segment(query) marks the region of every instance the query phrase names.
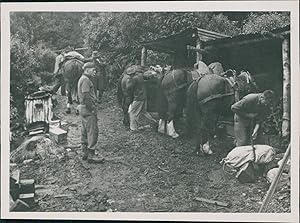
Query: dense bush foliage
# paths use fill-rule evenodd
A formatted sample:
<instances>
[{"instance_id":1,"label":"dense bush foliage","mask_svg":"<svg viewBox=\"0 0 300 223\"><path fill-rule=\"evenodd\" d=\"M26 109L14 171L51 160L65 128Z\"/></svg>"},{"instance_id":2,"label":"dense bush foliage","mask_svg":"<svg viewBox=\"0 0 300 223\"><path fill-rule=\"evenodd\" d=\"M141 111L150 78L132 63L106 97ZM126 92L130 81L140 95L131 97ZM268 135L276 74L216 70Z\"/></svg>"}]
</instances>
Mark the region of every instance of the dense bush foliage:
<instances>
[{"instance_id":1,"label":"dense bush foliage","mask_svg":"<svg viewBox=\"0 0 300 223\"><path fill-rule=\"evenodd\" d=\"M17 34L24 41L28 42L29 46L35 45L41 43L47 47L53 50L61 49L69 45L76 47L83 45L83 40L80 35L82 31L81 29L80 22L84 14L75 12L65 12L61 13L53 12L12 12L11 15L11 34Z\"/></svg>"},{"instance_id":2,"label":"dense bush foliage","mask_svg":"<svg viewBox=\"0 0 300 223\"><path fill-rule=\"evenodd\" d=\"M273 29L282 27L290 24L290 13L288 12L280 12L282 13L276 12L272 12L268 13L251 13L245 22L244 26L243 27L243 32L246 33L254 33L264 31L269 31Z\"/></svg>"},{"instance_id":3,"label":"dense bush foliage","mask_svg":"<svg viewBox=\"0 0 300 223\"><path fill-rule=\"evenodd\" d=\"M114 13L108 12L106 13L99 13L89 14L84 17L82 21L83 32L85 43L94 49L98 50L102 54L104 59L112 68L114 75L120 76L126 65L140 59L141 42L153 40L157 38L166 36L177 33L191 27L199 27L210 30L232 35L238 33L239 29L234 22L229 21L227 17L221 14L209 13L199 13L189 12L185 13L173 12L166 12L156 13L152 12L142 13ZM150 64L164 64L170 60L170 55L165 55L155 52L150 52L147 62Z\"/></svg>"},{"instance_id":4,"label":"dense bush foliage","mask_svg":"<svg viewBox=\"0 0 300 223\"><path fill-rule=\"evenodd\" d=\"M22 115L24 111L24 97L29 94L37 90L43 83L47 83L51 82L53 77L52 73L54 65L56 55L51 51L47 49L42 45L36 45L30 46L29 43L24 40L17 35L13 35L11 39L11 54L10 77L11 99L11 103L13 107L19 115Z\"/></svg>"}]
</instances>

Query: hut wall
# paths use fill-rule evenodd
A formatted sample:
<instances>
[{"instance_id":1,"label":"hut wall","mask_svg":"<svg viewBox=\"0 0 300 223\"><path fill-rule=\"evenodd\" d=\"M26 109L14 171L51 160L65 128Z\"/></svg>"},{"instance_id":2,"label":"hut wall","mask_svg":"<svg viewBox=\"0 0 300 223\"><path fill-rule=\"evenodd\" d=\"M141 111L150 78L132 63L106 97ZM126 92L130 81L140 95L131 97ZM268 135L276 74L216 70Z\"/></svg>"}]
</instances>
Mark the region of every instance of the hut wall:
<instances>
[{"instance_id":1,"label":"hut wall","mask_svg":"<svg viewBox=\"0 0 300 223\"><path fill-rule=\"evenodd\" d=\"M261 91L268 89L272 89L273 90L280 95L282 95L282 62L281 41L276 40L270 41L266 41L252 44L240 45L232 45L232 47L222 48L220 47L213 50L211 54L205 56L204 61L208 64L217 61L221 62L225 70L228 69L234 69L238 71L242 70L246 70L250 72L254 77Z\"/></svg>"}]
</instances>

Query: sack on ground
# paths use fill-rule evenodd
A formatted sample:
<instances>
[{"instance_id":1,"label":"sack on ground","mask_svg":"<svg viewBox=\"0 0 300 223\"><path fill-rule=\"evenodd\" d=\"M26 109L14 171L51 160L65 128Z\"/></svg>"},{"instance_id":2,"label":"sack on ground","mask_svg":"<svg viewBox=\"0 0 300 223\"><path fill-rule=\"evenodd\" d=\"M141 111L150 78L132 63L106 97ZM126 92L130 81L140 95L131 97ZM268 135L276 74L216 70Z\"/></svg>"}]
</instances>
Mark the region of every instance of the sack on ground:
<instances>
[{"instance_id":1,"label":"sack on ground","mask_svg":"<svg viewBox=\"0 0 300 223\"><path fill-rule=\"evenodd\" d=\"M222 161L222 163L228 164L234 168L239 168L244 164L250 161L254 161L257 164L264 164L268 163L273 160L276 153L273 147L266 145L254 145L255 150L255 154L253 153L253 149L251 145L247 145L249 146L240 146L235 148L231 151L228 154Z\"/></svg>"},{"instance_id":2,"label":"sack on ground","mask_svg":"<svg viewBox=\"0 0 300 223\"><path fill-rule=\"evenodd\" d=\"M250 161L250 162L244 164L237 173L236 176L237 179L242 183L251 183L255 182L258 175L257 172L258 167L254 162Z\"/></svg>"},{"instance_id":3,"label":"sack on ground","mask_svg":"<svg viewBox=\"0 0 300 223\"><path fill-rule=\"evenodd\" d=\"M227 169L231 169L231 172L236 172L236 178L241 182L245 183L250 182L254 182L257 176L258 169L258 165L270 163L274 158L276 153L273 147L266 145L254 145L254 152L253 148L250 144L249 146L242 146L234 148L221 162L223 165L224 172Z\"/></svg>"}]
</instances>

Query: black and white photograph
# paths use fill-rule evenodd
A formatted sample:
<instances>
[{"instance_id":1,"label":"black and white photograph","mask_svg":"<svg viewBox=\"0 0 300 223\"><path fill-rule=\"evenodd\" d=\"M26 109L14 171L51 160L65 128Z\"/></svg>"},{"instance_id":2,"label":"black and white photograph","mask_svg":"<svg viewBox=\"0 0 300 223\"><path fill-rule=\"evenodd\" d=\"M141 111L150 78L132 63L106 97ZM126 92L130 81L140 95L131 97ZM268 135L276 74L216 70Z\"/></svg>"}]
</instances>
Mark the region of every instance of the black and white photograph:
<instances>
[{"instance_id":1,"label":"black and white photograph","mask_svg":"<svg viewBox=\"0 0 300 223\"><path fill-rule=\"evenodd\" d=\"M299 215L299 47L299 11L297 1L234 2L170 2L166 2L7 3L1 4L1 211L1 218L20 219L72 219L185 220L248 221L261 220L265 215L265 221L296 222Z\"/></svg>"}]
</instances>

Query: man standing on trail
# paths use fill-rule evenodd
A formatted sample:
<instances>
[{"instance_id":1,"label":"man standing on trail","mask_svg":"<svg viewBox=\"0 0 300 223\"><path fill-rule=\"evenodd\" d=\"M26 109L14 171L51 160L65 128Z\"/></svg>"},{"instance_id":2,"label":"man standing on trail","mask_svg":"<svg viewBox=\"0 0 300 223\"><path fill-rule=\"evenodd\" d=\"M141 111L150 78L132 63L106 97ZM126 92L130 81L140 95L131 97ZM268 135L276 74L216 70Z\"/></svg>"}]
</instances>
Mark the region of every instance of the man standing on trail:
<instances>
[{"instance_id":1,"label":"man standing on trail","mask_svg":"<svg viewBox=\"0 0 300 223\"><path fill-rule=\"evenodd\" d=\"M104 161L104 158L99 158L95 156L95 150L98 138L98 132L97 113L96 98L94 86L91 80L96 74L96 68L92 62L86 62L83 67L84 72L78 82L78 94L80 105L78 106L78 110L82 121L81 142L81 147L84 153L83 160L87 160L92 163L99 163Z\"/></svg>"},{"instance_id":2,"label":"man standing on trail","mask_svg":"<svg viewBox=\"0 0 300 223\"><path fill-rule=\"evenodd\" d=\"M143 75L143 69L141 66L137 65L133 65L128 68L127 67L126 74L127 74L131 77L128 82L128 90L132 89L133 95L133 101L130 105L128 110L130 123L130 130L135 131L143 129L146 126L139 126L139 120L142 115L144 115L147 119L156 124L157 121L147 112L145 107L146 103L146 92Z\"/></svg>"},{"instance_id":3,"label":"man standing on trail","mask_svg":"<svg viewBox=\"0 0 300 223\"><path fill-rule=\"evenodd\" d=\"M236 146L242 146L251 144L251 139L255 140L257 137L257 135L260 125L271 111L270 108L274 101L274 92L271 90L267 90L262 93L253 94L249 94L231 106L231 110L235 113L234 118L234 131L236 143Z\"/></svg>"}]
</instances>

